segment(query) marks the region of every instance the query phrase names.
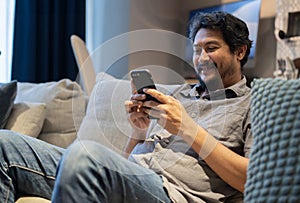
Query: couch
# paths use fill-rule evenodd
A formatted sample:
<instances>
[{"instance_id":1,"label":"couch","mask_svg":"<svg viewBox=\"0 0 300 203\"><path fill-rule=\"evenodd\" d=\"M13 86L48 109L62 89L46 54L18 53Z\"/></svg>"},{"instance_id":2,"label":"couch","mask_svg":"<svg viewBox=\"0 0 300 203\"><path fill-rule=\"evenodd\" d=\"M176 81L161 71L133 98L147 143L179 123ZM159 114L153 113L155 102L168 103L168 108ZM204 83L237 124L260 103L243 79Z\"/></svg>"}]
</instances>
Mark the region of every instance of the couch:
<instances>
[{"instance_id":1,"label":"couch","mask_svg":"<svg viewBox=\"0 0 300 203\"><path fill-rule=\"evenodd\" d=\"M27 135L64 148L68 146L76 139L78 129L82 120L85 115L87 103L87 98L79 85L75 82L68 79L63 79L59 81L35 84L36 83L31 83L12 81L10 83L0 84L0 98L1 102L0 113L1 129L8 130ZM18 202L28 203L41 202L48 202L41 198L21 198Z\"/></svg>"},{"instance_id":2,"label":"couch","mask_svg":"<svg viewBox=\"0 0 300 203\"><path fill-rule=\"evenodd\" d=\"M44 114L41 113L41 119L43 123L39 133L36 138L62 147L66 147L72 143L75 139L82 140L89 139L103 144L117 152L120 153L131 132L124 108L124 101L129 98L131 93L129 81L117 79L105 73L99 73L97 76L97 81L88 99L77 83L66 79L60 81L40 84L23 83L19 83L14 105L25 104L29 106L42 105L39 109L44 109ZM269 115L272 110L265 105L269 100L269 107L276 103L276 111L287 107L287 103L293 107L288 120L284 120L282 124L290 122L294 123L284 127L285 131L289 131L295 142L299 144L300 136L300 110L299 81L286 81L274 79L260 79L254 81L252 94L256 96L252 100L252 105L259 109L259 112L253 112L258 120L263 119L262 123L268 123L268 132L273 132L271 128L276 128L278 133L279 122L274 125L273 119L280 115L273 115L273 117L264 118L263 115ZM264 136L265 131L258 131L263 124L258 122L256 118L253 128L255 132L254 141L258 143L260 147L255 149L251 154L250 165L248 172L249 181L246 184L246 196L247 202L265 202L269 195L276 195L276 193L259 193L263 189L268 191L268 187L275 186L270 179L267 185L263 185L257 176L271 178L271 176L263 176L265 168L259 168L262 164L264 160L272 160L270 148L266 143L262 144L258 138L266 138L273 135ZM285 164L293 164L295 170L293 174L290 170L289 174L300 180L300 152L297 144L298 150L293 150L293 156L297 157L293 162ZM22 197L16 203L41 203L50 201L35 197ZM168 94L177 89L179 85L158 85L158 89ZM300 183L296 181L291 187L284 182L285 192L292 190L299 191ZM261 153L262 149L264 158L260 163L255 163L257 153ZM260 196L267 197L261 201L252 200ZM15 112L14 107L10 114L9 121L14 116ZM280 142L280 138L277 137L275 142ZM280 157L284 159L289 157L284 157L281 153ZM280 182L277 181L277 187L280 187ZM275 96L280 92L280 98ZM299 194L293 193L300 199ZM290 99L281 99L287 97L288 95ZM278 146L278 149L284 146ZM288 147L288 143L284 147ZM265 108L258 108L261 106Z\"/></svg>"},{"instance_id":3,"label":"couch","mask_svg":"<svg viewBox=\"0 0 300 203\"><path fill-rule=\"evenodd\" d=\"M131 132L124 108L124 101L129 98L131 94L130 81L126 80L119 80L105 73L99 73L97 76L97 82L92 92L89 96L83 91L79 84L68 79L64 79L55 82L39 83L40 84L12 81L10 85L11 94L4 97L10 97L11 106L6 108L11 109L5 125L2 128L27 135L64 148L68 147L75 139L81 140L86 139L93 140L101 143L120 153ZM47 200L36 197L25 197L20 199L16 202L21 203L47 202ZM160 90L166 93L179 86L175 85L157 85Z\"/></svg>"}]
</instances>

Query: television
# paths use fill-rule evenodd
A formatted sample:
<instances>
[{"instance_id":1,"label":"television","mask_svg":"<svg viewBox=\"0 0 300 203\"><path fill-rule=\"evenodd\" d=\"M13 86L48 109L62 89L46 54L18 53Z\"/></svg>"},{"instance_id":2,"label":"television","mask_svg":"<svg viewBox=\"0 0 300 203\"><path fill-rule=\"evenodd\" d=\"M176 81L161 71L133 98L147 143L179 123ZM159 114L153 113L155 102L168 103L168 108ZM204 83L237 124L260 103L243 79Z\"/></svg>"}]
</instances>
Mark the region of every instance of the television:
<instances>
[{"instance_id":1,"label":"television","mask_svg":"<svg viewBox=\"0 0 300 203\"><path fill-rule=\"evenodd\" d=\"M189 14L189 19L191 19L196 13L200 12L204 12L223 11L230 13L235 16L238 17L243 20L247 24L249 31L249 37L253 42L252 48L250 49L250 53L248 58L248 62L244 65L244 68L251 68L255 66L256 43L257 39L259 21L260 17L260 12L261 0L243 0L241 1L233 2L215 6L203 8L192 10Z\"/></svg>"}]
</instances>

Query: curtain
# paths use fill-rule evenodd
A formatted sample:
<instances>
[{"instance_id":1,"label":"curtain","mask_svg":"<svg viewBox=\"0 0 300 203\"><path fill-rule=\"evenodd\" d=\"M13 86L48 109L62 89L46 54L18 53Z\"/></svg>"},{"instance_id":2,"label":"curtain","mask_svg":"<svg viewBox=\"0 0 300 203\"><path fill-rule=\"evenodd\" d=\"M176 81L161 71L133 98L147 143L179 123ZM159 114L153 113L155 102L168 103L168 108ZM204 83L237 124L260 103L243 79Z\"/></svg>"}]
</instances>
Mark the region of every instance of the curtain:
<instances>
[{"instance_id":1,"label":"curtain","mask_svg":"<svg viewBox=\"0 0 300 203\"><path fill-rule=\"evenodd\" d=\"M78 70L75 58L71 48L70 37L73 33L85 40L85 0L16 0L14 36L12 70L12 78L22 82L39 82L56 81L64 78L68 78L72 80L76 80Z\"/></svg>"}]
</instances>

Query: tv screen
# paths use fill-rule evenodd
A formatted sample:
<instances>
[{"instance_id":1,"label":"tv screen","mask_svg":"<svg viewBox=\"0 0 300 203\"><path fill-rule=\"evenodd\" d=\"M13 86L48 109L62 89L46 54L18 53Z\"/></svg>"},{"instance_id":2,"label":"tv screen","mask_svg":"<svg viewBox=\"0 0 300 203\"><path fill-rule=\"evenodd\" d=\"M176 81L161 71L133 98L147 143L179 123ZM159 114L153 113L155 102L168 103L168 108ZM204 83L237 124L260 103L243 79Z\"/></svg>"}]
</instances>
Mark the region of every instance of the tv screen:
<instances>
[{"instance_id":1,"label":"tv screen","mask_svg":"<svg viewBox=\"0 0 300 203\"><path fill-rule=\"evenodd\" d=\"M260 13L260 10L261 0L242 0L244 1L240 1L231 3L226 3L221 5L193 10L190 13L189 19L190 17L190 19L198 12L224 11L232 14L233 15L238 17L244 21L245 21L248 27L250 33L249 38L253 41L253 45L250 51L250 53L249 58L247 64L246 63L244 67L254 67L255 61L255 57L256 45L258 29Z\"/></svg>"}]
</instances>

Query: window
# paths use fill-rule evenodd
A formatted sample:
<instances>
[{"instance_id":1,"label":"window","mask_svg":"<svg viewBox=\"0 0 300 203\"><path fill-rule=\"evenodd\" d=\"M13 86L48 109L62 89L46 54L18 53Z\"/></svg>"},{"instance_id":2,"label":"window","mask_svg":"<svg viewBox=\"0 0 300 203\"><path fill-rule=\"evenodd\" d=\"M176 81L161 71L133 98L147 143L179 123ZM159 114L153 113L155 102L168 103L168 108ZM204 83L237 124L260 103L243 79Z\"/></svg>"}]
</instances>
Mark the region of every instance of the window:
<instances>
[{"instance_id":1,"label":"window","mask_svg":"<svg viewBox=\"0 0 300 203\"><path fill-rule=\"evenodd\" d=\"M0 82L7 82L11 80L11 68L12 60L13 38L14 16L15 4L15 0L1 0L0 3L0 34L1 32L0 43Z\"/></svg>"}]
</instances>

